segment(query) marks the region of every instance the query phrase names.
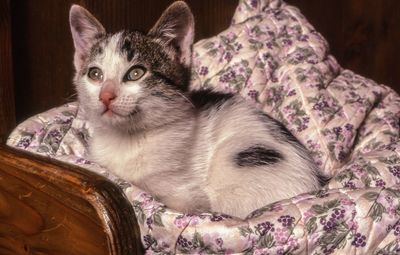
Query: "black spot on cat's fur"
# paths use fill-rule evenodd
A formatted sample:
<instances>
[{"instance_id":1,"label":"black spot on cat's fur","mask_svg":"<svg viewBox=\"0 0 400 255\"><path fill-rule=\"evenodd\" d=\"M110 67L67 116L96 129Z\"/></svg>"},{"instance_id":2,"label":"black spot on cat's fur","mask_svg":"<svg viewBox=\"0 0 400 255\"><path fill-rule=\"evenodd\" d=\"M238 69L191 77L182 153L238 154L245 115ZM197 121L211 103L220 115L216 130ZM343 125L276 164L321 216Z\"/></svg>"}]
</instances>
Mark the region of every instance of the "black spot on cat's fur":
<instances>
[{"instance_id":1,"label":"black spot on cat's fur","mask_svg":"<svg viewBox=\"0 0 400 255\"><path fill-rule=\"evenodd\" d=\"M222 104L233 97L233 94L229 93L225 93L217 92L207 89L203 89L205 90L201 90L193 91L190 95L190 99L194 106L198 109L206 109L214 106L218 109Z\"/></svg>"},{"instance_id":2,"label":"black spot on cat's fur","mask_svg":"<svg viewBox=\"0 0 400 255\"><path fill-rule=\"evenodd\" d=\"M263 118L265 122L273 122L277 129L277 130L282 137L281 140L283 142L288 142L293 145L300 149L297 154L305 160L310 162L310 165L314 165L313 159L309 155L307 152L307 148L285 127L282 123L274 119L268 115L264 113L262 113L262 118ZM321 187L325 186L331 179L331 178L321 173L318 169L314 169L314 173Z\"/></svg>"},{"instance_id":3,"label":"black spot on cat's fur","mask_svg":"<svg viewBox=\"0 0 400 255\"><path fill-rule=\"evenodd\" d=\"M266 148L262 146L258 145L249 148L241 152L236 155L235 160L236 164L241 167L254 167L258 166L275 164L276 163L283 159L283 155L279 152L275 150Z\"/></svg>"}]
</instances>

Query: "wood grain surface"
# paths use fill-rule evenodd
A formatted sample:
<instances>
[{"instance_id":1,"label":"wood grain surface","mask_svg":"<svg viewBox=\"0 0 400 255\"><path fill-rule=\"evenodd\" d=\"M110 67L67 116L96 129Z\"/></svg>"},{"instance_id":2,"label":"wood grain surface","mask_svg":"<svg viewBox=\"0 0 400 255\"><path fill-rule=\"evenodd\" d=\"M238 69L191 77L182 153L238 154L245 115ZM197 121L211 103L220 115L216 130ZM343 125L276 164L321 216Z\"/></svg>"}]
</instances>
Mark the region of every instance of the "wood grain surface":
<instances>
[{"instance_id":1,"label":"wood grain surface","mask_svg":"<svg viewBox=\"0 0 400 255\"><path fill-rule=\"evenodd\" d=\"M86 254L101 255L105 254L120 255L141 254L142 250L138 228L133 210L120 189L106 179L89 171L65 164L0 146L0 255L23 255L30 254L45 255L49 254L64 255L81 255Z\"/></svg>"},{"instance_id":2,"label":"wood grain surface","mask_svg":"<svg viewBox=\"0 0 400 255\"><path fill-rule=\"evenodd\" d=\"M12 62L12 58L11 51L12 53L11 31L10 0L0 0L0 143L5 141L9 133L15 125L15 115L14 92L13 83Z\"/></svg>"}]
</instances>

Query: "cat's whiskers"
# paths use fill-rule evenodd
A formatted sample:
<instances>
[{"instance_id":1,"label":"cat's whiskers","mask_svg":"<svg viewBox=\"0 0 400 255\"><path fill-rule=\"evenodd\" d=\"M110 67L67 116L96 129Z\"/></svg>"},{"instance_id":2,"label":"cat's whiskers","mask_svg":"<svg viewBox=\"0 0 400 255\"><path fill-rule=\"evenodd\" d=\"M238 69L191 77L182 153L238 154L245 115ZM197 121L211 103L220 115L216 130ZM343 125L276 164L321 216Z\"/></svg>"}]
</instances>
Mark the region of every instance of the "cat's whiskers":
<instances>
[{"instance_id":1,"label":"cat's whiskers","mask_svg":"<svg viewBox=\"0 0 400 255\"><path fill-rule=\"evenodd\" d=\"M195 108L195 107L191 101L191 100L188 99L185 95L178 91L175 92L182 97L188 102L190 103L193 108Z\"/></svg>"},{"instance_id":2,"label":"cat's whiskers","mask_svg":"<svg viewBox=\"0 0 400 255\"><path fill-rule=\"evenodd\" d=\"M74 93L70 95L64 99L66 102L72 102L77 100L77 92Z\"/></svg>"}]
</instances>

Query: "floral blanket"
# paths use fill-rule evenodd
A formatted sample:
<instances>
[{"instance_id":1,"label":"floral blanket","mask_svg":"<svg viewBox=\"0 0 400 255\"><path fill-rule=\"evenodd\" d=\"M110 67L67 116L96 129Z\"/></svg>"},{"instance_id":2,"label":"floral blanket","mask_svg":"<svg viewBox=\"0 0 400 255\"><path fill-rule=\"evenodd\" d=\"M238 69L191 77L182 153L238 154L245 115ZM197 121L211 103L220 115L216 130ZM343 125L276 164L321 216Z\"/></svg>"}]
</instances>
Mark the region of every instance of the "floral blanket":
<instances>
[{"instance_id":1,"label":"floral blanket","mask_svg":"<svg viewBox=\"0 0 400 255\"><path fill-rule=\"evenodd\" d=\"M148 254L158 253L167 254L183 253L212 254L226 253L265 254L400 254L400 150L399 135L400 97L389 88L340 67L333 56L329 54L327 42L302 15L299 10L279 0L240 0L230 27L216 36L196 43L194 48L192 88L212 87L218 90L239 93L264 111L285 124L302 143L311 151L315 160L323 171L333 177L326 188L315 193L305 194L260 208L243 220L216 213L205 213L198 215L187 215L171 210L153 199L151 195L112 175L107 170L87 161L86 146L91 133L91 129L77 103L68 104L33 117L18 126L7 141L9 145L56 158L85 167L108 177L122 187L131 202L140 225L143 245Z\"/></svg>"}]
</instances>

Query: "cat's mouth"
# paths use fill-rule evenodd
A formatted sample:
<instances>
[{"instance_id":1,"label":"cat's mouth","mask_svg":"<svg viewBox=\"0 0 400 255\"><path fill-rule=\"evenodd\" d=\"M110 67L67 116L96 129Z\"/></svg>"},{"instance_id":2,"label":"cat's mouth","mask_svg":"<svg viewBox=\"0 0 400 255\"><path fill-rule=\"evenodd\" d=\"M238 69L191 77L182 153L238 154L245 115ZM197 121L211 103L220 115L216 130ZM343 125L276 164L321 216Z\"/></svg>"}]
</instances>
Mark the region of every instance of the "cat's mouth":
<instances>
[{"instance_id":1,"label":"cat's mouth","mask_svg":"<svg viewBox=\"0 0 400 255\"><path fill-rule=\"evenodd\" d=\"M110 109L111 108L106 108L101 114L101 116L114 117L112 116L125 117L127 116L124 116Z\"/></svg>"},{"instance_id":2,"label":"cat's mouth","mask_svg":"<svg viewBox=\"0 0 400 255\"><path fill-rule=\"evenodd\" d=\"M122 118L131 117L137 113L138 111L139 110L135 109L127 114L123 114L116 112L116 111L109 108L106 108L101 114L101 116L112 117L116 116Z\"/></svg>"}]
</instances>

